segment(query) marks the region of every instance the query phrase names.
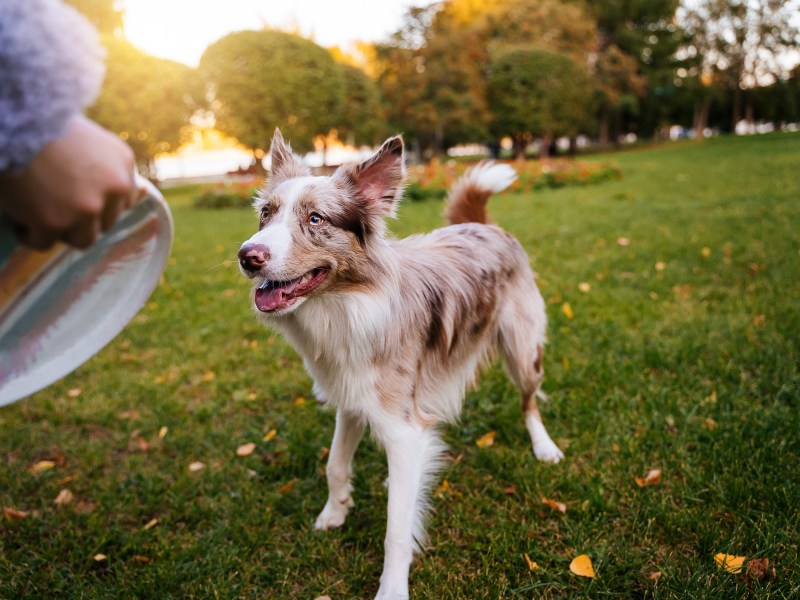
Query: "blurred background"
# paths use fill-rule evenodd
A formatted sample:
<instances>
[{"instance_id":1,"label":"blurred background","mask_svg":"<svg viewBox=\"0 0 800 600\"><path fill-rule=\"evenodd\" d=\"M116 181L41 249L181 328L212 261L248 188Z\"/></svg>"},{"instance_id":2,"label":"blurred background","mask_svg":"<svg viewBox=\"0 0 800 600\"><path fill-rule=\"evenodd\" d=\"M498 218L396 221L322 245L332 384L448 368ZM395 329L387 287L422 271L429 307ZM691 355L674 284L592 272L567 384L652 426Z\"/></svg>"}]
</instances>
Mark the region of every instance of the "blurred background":
<instances>
[{"instance_id":1,"label":"blurred background","mask_svg":"<svg viewBox=\"0 0 800 600\"><path fill-rule=\"evenodd\" d=\"M91 19L102 35L107 51L107 72L102 94L88 114L132 145L142 173L163 181L202 181L263 172L271 134L279 126L298 152L320 170L363 155L388 135L403 132L413 163L445 156L543 157L583 152L658 139L703 138L721 134L754 134L777 130L797 130L800 113L800 0L450 0L417 6L403 0L369 3L353 2L233 0L202 4L188 0L67 0Z\"/></svg>"}]
</instances>

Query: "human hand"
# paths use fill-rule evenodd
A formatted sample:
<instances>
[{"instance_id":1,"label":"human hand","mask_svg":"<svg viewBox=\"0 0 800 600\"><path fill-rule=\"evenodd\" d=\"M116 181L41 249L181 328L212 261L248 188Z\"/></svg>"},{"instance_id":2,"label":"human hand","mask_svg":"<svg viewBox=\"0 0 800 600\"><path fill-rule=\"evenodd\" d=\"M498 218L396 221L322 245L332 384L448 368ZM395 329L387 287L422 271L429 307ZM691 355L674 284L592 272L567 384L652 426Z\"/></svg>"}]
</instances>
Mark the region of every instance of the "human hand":
<instances>
[{"instance_id":1,"label":"human hand","mask_svg":"<svg viewBox=\"0 0 800 600\"><path fill-rule=\"evenodd\" d=\"M5 212L17 226L17 235L23 244L42 250L60 240L79 248L85 248L92 244L100 232L110 228L119 214L136 202L141 195L134 182L134 162L132 150L114 134L82 116L71 119L65 135L47 144L28 166L20 174L0 176L0 213Z\"/></svg>"}]
</instances>

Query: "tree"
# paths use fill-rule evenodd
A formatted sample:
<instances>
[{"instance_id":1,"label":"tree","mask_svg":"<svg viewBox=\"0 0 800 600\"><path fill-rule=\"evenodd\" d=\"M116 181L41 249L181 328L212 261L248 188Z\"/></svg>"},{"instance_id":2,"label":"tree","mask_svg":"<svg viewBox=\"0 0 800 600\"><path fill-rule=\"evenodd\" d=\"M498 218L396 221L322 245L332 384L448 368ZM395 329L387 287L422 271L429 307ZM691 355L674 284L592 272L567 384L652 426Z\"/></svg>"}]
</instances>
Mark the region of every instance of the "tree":
<instances>
[{"instance_id":1,"label":"tree","mask_svg":"<svg viewBox=\"0 0 800 600\"><path fill-rule=\"evenodd\" d=\"M201 59L200 70L209 85L213 99L212 107L218 128L251 149L266 151L275 128L279 127L297 152L311 151L315 136L325 136L341 122L341 112L345 89L344 74L328 51L308 40L283 32L262 30L237 32L227 35L207 48Z\"/></svg>"},{"instance_id":2,"label":"tree","mask_svg":"<svg viewBox=\"0 0 800 600\"><path fill-rule=\"evenodd\" d=\"M151 174L154 157L158 153L174 150L182 141L181 133L193 114L202 106L204 99L202 83L196 71L180 63L150 56L140 51L130 44L116 37L105 36L103 42L107 51L107 70L100 96L88 112L89 116L127 141L134 151L140 172L145 175Z\"/></svg>"},{"instance_id":3,"label":"tree","mask_svg":"<svg viewBox=\"0 0 800 600\"><path fill-rule=\"evenodd\" d=\"M542 138L542 154L546 157L550 141L559 135L574 135L585 126L592 109L592 91L588 76L583 68L566 55L533 48L520 48L502 53L492 60L488 84L489 101L494 117L492 128L497 136L510 135L514 141L515 154L522 159L526 145L535 137Z\"/></svg>"},{"instance_id":4,"label":"tree","mask_svg":"<svg viewBox=\"0 0 800 600\"><path fill-rule=\"evenodd\" d=\"M360 68L346 64L339 64L345 85L345 95L337 130L346 137L351 144L364 144L375 145L387 135L384 111L380 90L376 82L365 74Z\"/></svg>"},{"instance_id":5,"label":"tree","mask_svg":"<svg viewBox=\"0 0 800 600\"><path fill-rule=\"evenodd\" d=\"M119 8L116 0L66 0L66 3L71 5L86 16L87 18L101 34L113 34L118 35L122 33L123 27L123 11Z\"/></svg>"},{"instance_id":6,"label":"tree","mask_svg":"<svg viewBox=\"0 0 800 600\"><path fill-rule=\"evenodd\" d=\"M691 37L685 51L698 59L700 71L698 75L728 91L733 97L731 124L732 131L741 117L741 104L743 91L771 84L789 77L788 57L800 47L800 24L797 17L800 7L800 0L694 0L684 3L679 14L681 22ZM745 118L752 121L752 105L748 94L746 98Z\"/></svg>"}]
</instances>

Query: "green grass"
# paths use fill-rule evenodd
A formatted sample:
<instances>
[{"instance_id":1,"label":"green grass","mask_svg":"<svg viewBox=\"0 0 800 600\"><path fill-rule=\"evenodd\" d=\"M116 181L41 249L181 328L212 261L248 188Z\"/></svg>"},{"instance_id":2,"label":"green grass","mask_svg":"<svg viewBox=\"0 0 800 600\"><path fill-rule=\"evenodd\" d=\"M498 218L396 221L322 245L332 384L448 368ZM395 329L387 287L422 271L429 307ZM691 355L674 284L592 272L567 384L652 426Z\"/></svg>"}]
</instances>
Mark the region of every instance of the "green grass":
<instances>
[{"instance_id":1,"label":"green grass","mask_svg":"<svg viewBox=\"0 0 800 600\"><path fill-rule=\"evenodd\" d=\"M542 407L545 423L568 457L557 466L539 464L533 459L514 389L496 364L466 398L462 424L444 429L453 456L442 474L450 489L434 500L430 545L411 567L412 598L791 598L800 595L800 202L800 134L675 144L596 158L617 162L624 178L596 186L500 196L490 206L494 219L517 236L528 249L550 312L550 339L544 369L552 402ZM368 439L356 456L355 507L342 530L320 535L311 526L326 497L322 449L330 444L334 416L316 407L301 361L279 337L257 325L248 306L247 285L231 260L256 223L248 210L201 211L191 207L192 187L169 192L176 223L173 259L148 306L112 344L71 376L27 400L0 410L0 505L29 511L25 520L0 521L0 597L171 598L367 598L376 591L381 568L386 501L384 456ZM776 578L755 582L717 569L712 558L718 552L770 559ZM393 227L400 236L440 225L440 202L407 203ZM593 580L576 577L567 570L572 556L590 554L597 574ZM653 468L663 469L661 484L640 489L633 480ZM72 505L59 508L52 502L64 487L75 495ZM489 430L497 432L495 445L480 450L474 441ZM540 504L542 495L568 504L563 515ZM28 469L41 459L56 460L57 467L35 475ZM250 440L258 445L251 457L236 457L235 448ZM203 461L205 470L189 472L191 461ZM530 573L524 553L541 567ZM261 437L274 428L278 435L266 443Z\"/></svg>"}]
</instances>

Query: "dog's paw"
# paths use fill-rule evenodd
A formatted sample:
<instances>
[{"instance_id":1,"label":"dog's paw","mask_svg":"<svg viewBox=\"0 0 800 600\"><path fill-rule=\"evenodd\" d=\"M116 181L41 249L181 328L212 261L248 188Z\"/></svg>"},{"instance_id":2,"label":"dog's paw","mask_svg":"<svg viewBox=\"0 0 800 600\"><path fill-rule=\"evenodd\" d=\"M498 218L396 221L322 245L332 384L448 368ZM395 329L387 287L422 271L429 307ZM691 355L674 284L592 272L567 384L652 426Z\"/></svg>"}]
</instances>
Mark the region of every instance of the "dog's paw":
<instances>
[{"instance_id":1,"label":"dog's paw","mask_svg":"<svg viewBox=\"0 0 800 600\"><path fill-rule=\"evenodd\" d=\"M340 502L329 498L325 506L315 522L315 529L323 531L340 527L344 524L345 520L350 508L354 505L352 498L348 496L347 500Z\"/></svg>"},{"instance_id":2,"label":"dog's paw","mask_svg":"<svg viewBox=\"0 0 800 600\"><path fill-rule=\"evenodd\" d=\"M554 464L559 462L564 458L564 454L552 440L548 439L539 441L533 445L533 451L537 459L541 461Z\"/></svg>"}]
</instances>

